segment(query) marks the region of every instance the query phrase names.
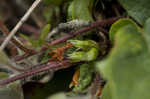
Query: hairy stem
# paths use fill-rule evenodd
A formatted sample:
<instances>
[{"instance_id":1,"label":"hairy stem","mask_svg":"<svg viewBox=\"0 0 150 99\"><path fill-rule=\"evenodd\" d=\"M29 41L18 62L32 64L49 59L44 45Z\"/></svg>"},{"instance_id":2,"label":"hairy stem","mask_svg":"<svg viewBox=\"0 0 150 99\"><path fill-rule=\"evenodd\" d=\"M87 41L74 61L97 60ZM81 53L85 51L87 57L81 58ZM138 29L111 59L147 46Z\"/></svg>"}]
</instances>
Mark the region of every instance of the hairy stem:
<instances>
[{"instance_id":1,"label":"hairy stem","mask_svg":"<svg viewBox=\"0 0 150 99\"><path fill-rule=\"evenodd\" d=\"M63 37L60 38L60 39L53 41L49 43L50 46L65 42L69 39L73 38L75 36L80 34L81 36L81 34L89 31L93 29L97 28L101 26L102 27L106 27L104 26L111 25L112 24L120 18L123 18L121 17L115 17L117 18L112 18L101 21L98 21L93 23L89 26L82 28L74 32L69 33Z\"/></svg>"},{"instance_id":2,"label":"hairy stem","mask_svg":"<svg viewBox=\"0 0 150 99\"><path fill-rule=\"evenodd\" d=\"M49 70L56 70L68 67L69 66L71 66L71 61L67 60L65 60L61 62L59 61L54 62L50 62L43 64L41 65L43 66L37 66L39 67L29 70L31 69L27 70L25 71L27 72L22 73L10 78L4 80L0 80L0 85L2 86L8 84L17 80L18 80L28 77L32 75L39 74L37 73L43 72Z\"/></svg>"},{"instance_id":3,"label":"hairy stem","mask_svg":"<svg viewBox=\"0 0 150 99\"><path fill-rule=\"evenodd\" d=\"M61 43L68 41L67 40L72 38L76 36L77 35L84 33L96 28L100 27L104 27L112 24L116 21L121 18L124 18L122 17L114 17L116 18L111 18L103 20L104 21L99 21L91 23L91 25L86 27L84 27L74 32L69 33L63 37L60 38L49 43L48 45L51 46ZM19 61L23 59L33 55L47 50L49 48L43 47L40 52L37 52L33 54L26 54L26 53L21 56L16 57L15 60L15 61Z\"/></svg>"}]
</instances>

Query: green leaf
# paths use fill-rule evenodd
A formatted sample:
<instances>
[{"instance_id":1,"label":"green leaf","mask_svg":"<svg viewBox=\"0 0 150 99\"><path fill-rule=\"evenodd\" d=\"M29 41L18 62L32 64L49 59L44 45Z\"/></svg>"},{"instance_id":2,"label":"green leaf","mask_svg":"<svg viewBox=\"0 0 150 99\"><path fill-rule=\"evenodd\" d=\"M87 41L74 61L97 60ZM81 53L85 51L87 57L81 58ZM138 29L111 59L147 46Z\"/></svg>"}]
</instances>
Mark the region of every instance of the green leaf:
<instances>
[{"instance_id":1,"label":"green leaf","mask_svg":"<svg viewBox=\"0 0 150 99\"><path fill-rule=\"evenodd\" d=\"M20 81L16 81L16 82L11 83L5 86L1 86L0 89L0 98L3 99L24 99L23 94L23 92ZM1 72L0 70L0 80L2 80L9 77L13 77L11 76L15 74L13 74L8 72L3 72L4 71L10 71L11 70L7 70L5 67L5 70L3 68L3 71L2 70L2 68L0 68Z\"/></svg>"},{"instance_id":2,"label":"green leaf","mask_svg":"<svg viewBox=\"0 0 150 99\"><path fill-rule=\"evenodd\" d=\"M27 36L23 34L20 34L20 36L32 44L32 47L33 45L36 49L37 45L37 41L33 40L32 38Z\"/></svg>"},{"instance_id":3,"label":"green leaf","mask_svg":"<svg viewBox=\"0 0 150 99\"><path fill-rule=\"evenodd\" d=\"M74 46L83 50L89 50L90 48L94 48L99 49L99 46L95 41L91 40L69 40L67 41L73 44L73 46Z\"/></svg>"},{"instance_id":4,"label":"green leaf","mask_svg":"<svg viewBox=\"0 0 150 99\"><path fill-rule=\"evenodd\" d=\"M99 46L95 41L91 40L84 40L86 41L78 40L69 40L69 42L73 44L73 46L77 47L75 48L82 50L80 51L74 52L70 54L68 54L68 58L72 60L73 62L88 61L92 61L96 59L98 55L99 50Z\"/></svg>"},{"instance_id":5,"label":"green leaf","mask_svg":"<svg viewBox=\"0 0 150 99\"><path fill-rule=\"evenodd\" d=\"M48 99L67 99L67 95L66 97L65 93L58 93L54 95L48 97Z\"/></svg>"},{"instance_id":6,"label":"green leaf","mask_svg":"<svg viewBox=\"0 0 150 99\"><path fill-rule=\"evenodd\" d=\"M146 41L150 51L150 17L146 22L144 26L144 36Z\"/></svg>"},{"instance_id":7,"label":"green leaf","mask_svg":"<svg viewBox=\"0 0 150 99\"><path fill-rule=\"evenodd\" d=\"M0 60L0 64L3 65L1 64L5 65L8 65L9 64L9 60L7 55L1 50L0 51L0 57L1 55Z\"/></svg>"},{"instance_id":8,"label":"green leaf","mask_svg":"<svg viewBox=\"0 0 150 99\"><path fill-rule=\"evenodd\" d=\"M146 41L142 35L142 34L134 23L130 22L130 20L126 20L128 24L125 25L120 27L116 32L114 38L115 40L114 47L111 51L106 59L101 62L99 62L98 61L97 66L99 70L107 81L107 83L105 87L102 95L102 99L150 99L150 93L149 95L150 86L149 81L150 83L150 76L149 78L150 72L150 55ZM118 25L116 24L115 24L113 25Z\"/></svg>"},{"instance_id":9,"label":"green leaf","mask_svg":"<svg viewBox=\"0 0 150 99\"><path fill-rule=\"evenodd\" d=\"M68 54L68 58L74 62L87 61L86 54L87 56L86 52L82 51L78 51L80 52L73 52L72 54Z\"/></svg>"},{"instance_id":10,"label":"green leaf","mask_svg":"<svg viewBox=\"0 0 150 99\"><path fill-rule=\"evenodd\" d=\"M22 34L20 34L20 36L30 42L32 45L33 46L38 49L40 47L44 44L47 36L50 30L50 24L47 24L43 29L40 36L39 37L37 41L33 40L32 38Z\"/></svg>"},{"instance_id":11,"label":"green leaf","mask_svg":"<svg viewBox=\"0 0 150 99\"><path fill-rule=\"evenodd\" d=\"M78 85L74 87L76 88L73 89L74 92L79 93L83 93L87 86L91 83L92 79L92 75L93 67L89 64L82 64L80 67L80 75L78 81Z\"/></svg>"},{"instance_id":12,"label":"green leaf","mask_svg":"<svg viewBox=\"0 0 150 99\"><path fill-rule=\"evenodd\" d=\"M95 48L91 48L86 54L86 59L87 61L91 61L96 60L97 57L99 53L99 50Z\"/></svg>"},{"instance_id":13,"label":"green leaf","mask_svg":"<svg viewBox=\"0 0 150 99\"><path fill-rule=\"evenodd\" d=\"M74 0L70 5L68 9L68 13L69 19L78 19L87 21L92 20L92 16L89 7L90 9L92 5L94 1L95 0Z\"/></svg>"},{"instance_id":14,"label":"green leaf","mask_svg":"<svg viewBox=\"0 0 150 99\"><path fill-rule=\"evenodd\" d=\"M138 22L142 25L144 24L146 20L150 17L150 9L149 11L150 7L150 0L119 0L119 1L123 7L127 10L128 14L132 17Z\"/></svg>"},{"instance_id":15,"label":"green leaf","mask_svg":"<svg viewBox=\"0 0 150 99\"><path fill-rule=\"evenodd\" d=\"M68 54L68 58L74 62L87 61L92 61L96 59L98 55L98 50L95 48L91 48L90 50L86 52L84 51L74 52L70 54Z\"/></svg>"},{"instance_id":16,"label":"green leaf","mask_svg":"<svg viewBox=\"0 0 150 99\"><path fill-rule=\"evenodd\" d=\"M68 9L68 13L67 18L68 16L68 21L72 20L73 18L72 14L74 13L72 13L73 7L73 2L69 5Z\"/></svg>"},{"instance_id":17,"label":"green leaf","mask_svg":"<svg viewBox=\"0 0 150 99\"><path fill-rule=\"evenodd\" d=\"M61 4L63 0L45 0L45 3L48 5L60 5Z\"/></svg>"},{"instance_id":18,"label":"green leaf","mask_svg":"<svg viewBox=\"0 0 150 99\"><path fill-rule=\"evenodd\" d=\"M71 97L66 95L66 93L61 92L63 93L58 93L48 97L47 99L90 99L90 95L84 95Z\"/></svg>"},{"instance_id":19,"label":"green leaf","mask_svg":"<svg viewBox=\"0 0 150 99\"><path fill-rule=\"evenodd\" d=\"M12 84L6 87L1 87L0 90L0 95L1 99L24 99L23 95L23 91L22 90L21 85L20 85L16 83L17 84L14 83L12 83L16 85L15 86L14 88Z\"/></svg>"},{"instance_id":20,"label":"green leaf","mask_svg":"<svg viewBox=\"0 0 150 99\"><path fill-rule=\"evenodd\" d=\"M111 41L114 41L114 37L117 32L120 28L129 24L131 24L135 25L136 28L139 28L137 26L132 20L124 18L125 19L121 19L113 24L110 29L109 36Z\"/></svg>"},{"instance_id":21,"label":"green leaf","mask_svg":"<svg viewBox=\"0 0 150 99\"><path fill-rule=\"evenodd\" d=\"M47 36L50 30L50 24L47 24L43 29L40 36L38 40L39 46L43 46L41 45L44 44Z\"/></svg>"}]
</instances>

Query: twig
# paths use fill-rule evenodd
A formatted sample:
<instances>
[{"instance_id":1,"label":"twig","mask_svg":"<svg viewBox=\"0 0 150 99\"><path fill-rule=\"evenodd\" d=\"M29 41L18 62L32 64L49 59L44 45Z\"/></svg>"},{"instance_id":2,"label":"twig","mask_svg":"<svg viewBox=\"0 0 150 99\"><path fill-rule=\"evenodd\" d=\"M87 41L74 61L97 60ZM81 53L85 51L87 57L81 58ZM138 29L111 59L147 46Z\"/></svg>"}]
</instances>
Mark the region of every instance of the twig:
<instances>
[{"instance_id":1,"label":"twig","mask_svg":"<svg viewBox=\"0 0 150 99\"><path fill-rule=\"evenodd\" d=\"M47 37L47 41L50 41L51 37L56 34L61 32L65 32L70 30L73 31L73 30L81 28L86 27L90 25L90 22L89 21L77 20L74 20L70 21L66 23L61 23L55 28L51 31Z\"/></svg>"},{"instance_id":2,"label":"twig","mask_svg":"<svg viewBox=\"0 0 150 99\"><path fill-rule=\"evenodd\" d=\"M28 18L33 11L38 5L42 0L36 0L29 9L26 13L18 23L10 33L6 39L4 41L0 47L0 50L3 50L10 40L15 34L22 25Z\"/></svg>"},{"instance_id":3,"label":"twig","mask_svg":"<svg viewBox=\"0 0 150 99\"><path fill-rule=\"evenodd\" d=\"M31 53L36 52L34 50L30 49L29 49L25 47L20 43L16 37L12 37L12 39L11 40L14 45L19 48L23 51L27 53ZM7 27L0 21L0 28L4 34L5 33L7 35L9 35L9 31Z\"/></svg>"},{"instance_id":4,"label":"twig","mask_svg":"<svg viewBox=\"0 0 150 99\"><path fill-rule=\"evenodd\" d=\"M40 66L39 68L35 68L31 70L25 70L27 71L21 74L19 74L15 76L4 80L0 80L0 85L2 86L8 84L17 80L18 80L28 77L32 75L39 74L37 73L43 72L49 70L56 70L60 69L65 68L71 65L71 61L67 60L65 60L61 62L60 61L54 62L49 62L45 64L41 64L45 66Z\"/></svg>"},{"instance_id":5,"label":"twig","mask_svg":"<svg viewBox=\"0 0 150 99\"><path fill-rule=\"evenodd\" d=\"M114 22L121 18L124 18L122 17L114 17L116 18L111 18L103 20L104 21L98 21L93 23L92 22L90 26L84 27L74 32L69 33L65 35L65 36L53 41L48 44L50 46L51 46L61 43L68 41L67 40L72 38L77 35L81 34L85 32L87 32L93 29L100 27L100 26L103 27L113 24ZM18 61L19 61L23 59L38 53L40 53L47 50L49 48L43 47L40 52L37 52L33 54L23 54L22 56L18 56L13 60Z\"/></svg>"},{"instance_id":6,"label":"twig","mask_svg":"<svg viewBox=\"0 0 150 99\"><path fill-rule=\"evenodd\" d=\"M24 26L23 24L21 29L28 32L33 33L33 35L38 36L40 35L40 30L28 24L24 24Z\"/></svg>"},{"instance_id":7,"label":"twig","mask_svg":"<svg viewBox=\"0 0 150 99\"><path fill-rule=\"evenodd\" d=\"M95 78L91 86L91 93L90 91L91 95L91 99L94 99L95 95L96 95L96 93L100 86L102 81L100 74L97 73Z\"/></svg>"},{"instance_id":8,"label":"twig","mask_svg":"<svg viewBox=\"0 0 150 99\"><path fill-rule=\"evenodd\" d=\"M91 24L90 26L82 28L74 32L69 33L63 37L60 38L60 39L53 41L49 43L49 46L55 45L59 43L62 43L68 40L69 39L73 38L75 36L80 34L80 35L85 32L87 32L93 29L97 28L101 26L101 27L105 27L105 26L113 24L114 22L123 17L114 17L116 18L112 18L101 21L97 21L97 22Z\"/></svg>"},{"instance_id":9,"label":"twig","mask_svg":"<svg viewBox=\"0 0 150 99\"><path fill-rule=\"evenodd\" d=\"M101 31L99 32L103 32L104 34L108 34L108 31L105 29L101 27L97 28Z\"/></svg>"}]
</instances>

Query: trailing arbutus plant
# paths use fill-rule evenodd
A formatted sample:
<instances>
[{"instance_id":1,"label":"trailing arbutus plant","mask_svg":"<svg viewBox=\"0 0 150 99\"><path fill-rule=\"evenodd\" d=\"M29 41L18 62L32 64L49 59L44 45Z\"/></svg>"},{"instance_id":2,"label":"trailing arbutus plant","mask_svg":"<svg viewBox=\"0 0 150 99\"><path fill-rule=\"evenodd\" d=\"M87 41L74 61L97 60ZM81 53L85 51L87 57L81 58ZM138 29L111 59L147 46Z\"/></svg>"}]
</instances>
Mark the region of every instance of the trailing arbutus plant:
<instances>
[{"instance_id":1,"label":"trailing arbutus plant","mask_svg":"<svg viewBox=\"0 0 150 99\"><path fill-rule=\"evenodd\" d=\"M149 56L149 18L150 16L149 7L150 0L144 0L143 1L137 0L93 0L35 0L34 2L29 0L25 1L21 1L15 0L8 3L4 0L2 2L5 6L12 5L7 9L11 12L15 12L14 14L10 13L10 19L1 17L3 14L0 10L0 29L1 33L0 40L1 44L0 49L0 98L5 99L73 99L142 99L140 98L149 99L150 97L148 91L150 90L149 63L150 65ZM15 27L9 32L11 25ZM19 21L18 16L23 16ZM14 10L14 8L19 8L23 10L18 9ZM25 14L21 12L26 12Z\"/></svg>"}]
</instances>

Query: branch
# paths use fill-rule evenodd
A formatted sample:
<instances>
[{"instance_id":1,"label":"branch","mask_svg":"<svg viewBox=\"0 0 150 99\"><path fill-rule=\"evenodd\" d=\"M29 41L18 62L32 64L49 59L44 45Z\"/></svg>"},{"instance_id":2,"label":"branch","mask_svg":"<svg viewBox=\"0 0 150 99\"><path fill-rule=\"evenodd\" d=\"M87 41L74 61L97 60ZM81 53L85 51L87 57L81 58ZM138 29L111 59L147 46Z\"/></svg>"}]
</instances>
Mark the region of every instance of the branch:
<instances>
[{"instance_id":1,"label":"branch","mask_svg":"<svg viewBox=\"0 0 150 99\"><path fill-rule=\"evenodd\" d=\"M0 80L0 85L2 86L8 84L17 80L18 80L28 77L32 75L39 74L37 73L43 72L49 70L56 70L64 68L68 68L66 67L71 66L71 61L67 60L65 60L61 62L59 61L53 62L49 62L42 64L40 65L42 66L39 66L36 68L29 70L31 69L27 70L25 71L27 72L22 73L10 78L4 80Z\"/></svg>"},{"instance_id":2,"label":"branch","mask_svg":"<svg viewBox=\"0 0 150 99\"><path fill-rule=\"evenodd\" d=\"M105 26L113 24L114 22L123 17L114 17L116 18L112 18L101 21L98 21L91 24L90 26L82 28L74 32L69 33L63 37L60 38L60 39L50 42L49 45L50 46L65 42L69 39L73 38L75 36L80 34L81 36L81 34L89 31L96 28L101 27L105 27Z\"/></svg>"},{"instance_id":3,"label":"branch","mask_svg":"<svg viewBox=\"0 0 150 99\"><path fill-rule=\"evenodd\" d=\"M3 50L10 40L15 34L22 25L28 18L33 11L38 5L42 0L36 0L29 9L26 13L18 23L10 33L6 39L4 41L0 47L0 50Z\"/></svg>"},{"instance_id":4,"label":"branch","mask_svg":"<svg viewBox=\"0 0 150 99\"><path fill-rule=\"evenodd\" d=\"M48 32L47 41L50 41L51 37L56 34L58 33L65 32L70 31L68 30L72 31L76 29L77 29L89 26L90 24L90 22L89 21L77 20L74 20L70 21L66 23L61 23L56 27L49 33Z\"/></svg>"},{"instance_id":5,"label":"branch","mask_svg":"<svg viewBox=\"0 0 150 99\"><path fill-rule=\"evenodd\" d=\"M111 18L103 20L104 21L99 21L91 23L91 25L86 27L84 27L74 32L69 33L65 35L65 36L53 41L48 44L50 46L51 46L61 43L68 41L67 40L72 38L76 36L89 31L96 28L100 27L104 27L112 24L116 21L121 18L124 18L122 17L114 17L116 18ZM23 59L31 56L35 54L40 53L47 50L49 48L43 47L40 52L38 52L31 54L26 54L26 53L21 56L18 56L13 60L18 61L19 61Z\"/></svg>"},{"instance_id":6,"label":"branch","mask_svg":"<svg viewBox=\"0 0 150 99\"><path fill-rule=\"evenodd\" d=\"M31 53L36 52L34 50L30 49L29 49L25 47L19 42L17 38L13 37L11 40L14 45L19 48L23 51L27 53ZM7 27L0 21L0 27L1 31L7 35L9 35L9 31Z\"/></svg>"}]
</instances>

